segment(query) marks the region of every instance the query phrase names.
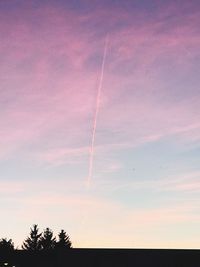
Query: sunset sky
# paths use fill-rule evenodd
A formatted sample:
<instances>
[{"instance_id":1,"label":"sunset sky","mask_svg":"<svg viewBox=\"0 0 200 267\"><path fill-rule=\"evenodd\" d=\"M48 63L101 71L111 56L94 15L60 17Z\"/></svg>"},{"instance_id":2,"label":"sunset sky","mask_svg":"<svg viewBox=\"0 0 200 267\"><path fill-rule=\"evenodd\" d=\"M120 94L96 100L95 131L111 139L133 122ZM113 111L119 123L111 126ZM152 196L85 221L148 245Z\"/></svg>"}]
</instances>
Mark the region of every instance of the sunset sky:
<instances>
[{"instance_id":1,"label":"sunset sky","mask_svg":"<svg viewBox=\"0 0 200 267\"><path fill-rule=\"evenodd\" d=\"M200 0L26 0L0 0L0 218L0 237L12 238L16 246L20 247L34 223L38 224L41 231L46 227L50 227L56 235L63 228L70 236L74 247L171 248L200 248ZM91 149L98 90L101 89L94 144L92 157ZM88 185L88 178L92 158L92 174ZM102 71L103 55L105 60Z\"/></svg>"}]
</instances>

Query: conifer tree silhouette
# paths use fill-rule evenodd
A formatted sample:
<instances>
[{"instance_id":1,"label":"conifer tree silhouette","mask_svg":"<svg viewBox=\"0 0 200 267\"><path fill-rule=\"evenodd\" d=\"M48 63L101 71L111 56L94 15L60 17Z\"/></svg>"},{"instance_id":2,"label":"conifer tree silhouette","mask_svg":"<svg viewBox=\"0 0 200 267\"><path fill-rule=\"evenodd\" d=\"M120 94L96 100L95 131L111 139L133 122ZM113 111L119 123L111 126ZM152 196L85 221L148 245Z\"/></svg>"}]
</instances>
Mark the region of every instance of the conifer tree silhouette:
<instances>
[{"instance_id":1,"label":"conifer tree silhouette","mask_svg":"<svg viewBox=\"0 0 200 267\"><path fill-rule=\"evenodd\" d=\"M0 241L0 250L3 254L4 251L5 253L14 251L14 242L13 244L12 239L7 240L7 238L2 238Z\"/></svg>"},{"instance_id":2,"label":"conifer tree silhouette","mask_svg":"<svg viewBox=\"0 0 200 267\"><path fill-rule=\"evenodd\" d=\"M58 235L59 240L58 240L56 244L56 248L72 248L72 244L69 237L64 230L61 230L61 231Z\"/></svg>"},{"instance_id":3,"label":"conifer tree silhouette","mask_svg":"<svg viewBox=\"0 0 200 267\"><path fill-rule=\"evenodd\" d=\"M41 250L41 240L40 240L42 233L39 233L39 229L37 225L36 224L32 226L34 227L32 229L31 227L30 237L26 237L28 238L23 242L22 249L32 251L37 251Z\"/></svg>"},{"instance_id":4,"label":"conifer tree silhouette","mask_svg":"<svg viewBox=\"0 0 200 267\"><path fill-rule=\"evenodd\" d=\"M13 258L15 251L14 246L14 242L13 244L12 239L2 238L0 240L0 267L12 267L16 265L14 264L13 263Z\"/></svg>"},{"instance_id":5,"label":"conifer tree silhouette","mask_svg":"<svg viewBox=\"0 0 200 267\"><path fill-rule=\"evenodd\" d=\"M41 249L44 250L51 250L55 248L56 240L55 236L54 238L53 235L53 231L51 229L47 228L44 231L40 241L41 243Z\"/></svg>"}]
</instances>

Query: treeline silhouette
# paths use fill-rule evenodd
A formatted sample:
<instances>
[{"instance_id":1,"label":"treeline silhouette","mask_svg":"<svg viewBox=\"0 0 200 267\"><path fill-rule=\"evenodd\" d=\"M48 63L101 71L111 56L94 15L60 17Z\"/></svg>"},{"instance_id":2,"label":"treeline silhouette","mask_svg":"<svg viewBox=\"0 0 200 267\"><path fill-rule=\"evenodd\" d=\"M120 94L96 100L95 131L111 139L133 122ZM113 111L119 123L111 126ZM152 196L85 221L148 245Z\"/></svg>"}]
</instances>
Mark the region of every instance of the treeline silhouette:
<instances>
[{"instance_id":1,"label":"treeline silhouette","mask_svg":"<svg viewBox=\"0 0 200 267\"><path fill-rule=\"evenodd\" d=\"M42 232L40 232L37 224L34 224L32 228L30 228L30 232L29 236L25 239L21 247L22 250L33 251L37 252L38 251L48 251L58 249L68 249L72 248L72 242L71 242L69 237L63 229L58 233L57 239L54 235L53 231L48 227ZM15 249L12 239L2 238L0 240L0 253L6 253L13 252Z\"/></svg>"},{"instance_id":2,"label":"treeline silhouette","mask_svg":"<svg viewBox=\"0 0 200 267\"><path fill-rule=\"evenodd\" d=\"M59 254L64 252L64 254L72 248L72 243L69 236L63 229L59 232L57 236L55 236L52 230L48 227L41 232L40 231L37 224L35 224L30 228L30 232L21 245L20 249L14 247L14 243L12 239L2 238L0 240L0 267L9 267L42 266L58 266L57 258Z\"/></svg>"},{"instance_id":3,"label":"treeline silhouette","mask_svg":"<svg viewBox=\"0 0 200 267\"><path fill-rule=\"evenodd\" d=\"M4 238L0 239L0 267L61 267L72 266L77 267L81 266L92 267L108 267L112 266L119 267L179 267L196 267L200 266L200 250L167 249L82 249L72 248L72 243L69 237L64 230L61 230L56 237L52 230L48 227L41 232L40 232L37 223L31 227L29 235L25 238L19 250L14 247L12 239Z\"/></svg>"}]
</instances>

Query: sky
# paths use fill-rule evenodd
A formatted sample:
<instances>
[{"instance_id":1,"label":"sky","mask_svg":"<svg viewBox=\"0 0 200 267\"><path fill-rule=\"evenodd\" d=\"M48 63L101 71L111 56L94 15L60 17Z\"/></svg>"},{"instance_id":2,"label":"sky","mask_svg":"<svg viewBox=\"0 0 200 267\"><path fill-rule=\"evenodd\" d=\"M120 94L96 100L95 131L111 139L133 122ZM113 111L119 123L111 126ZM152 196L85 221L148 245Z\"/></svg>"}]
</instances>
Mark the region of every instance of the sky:
<instances>
[{"instance_id":1,"label":"sky","mask_svg":"<svg viewBox=\"0 0 200 267\"><path fill-rule=\"evenodd\" d=\"M1 216L0 237L12 238L18 249L29 233L32 224L38 224L41 231L49 226L56 235L62 228L69 234L74 247L131 248L200 248L200 51L200 2L193 0L68 0L0 0L0 7L0 200L0 212Z\"/></svg>"}]
</instances>

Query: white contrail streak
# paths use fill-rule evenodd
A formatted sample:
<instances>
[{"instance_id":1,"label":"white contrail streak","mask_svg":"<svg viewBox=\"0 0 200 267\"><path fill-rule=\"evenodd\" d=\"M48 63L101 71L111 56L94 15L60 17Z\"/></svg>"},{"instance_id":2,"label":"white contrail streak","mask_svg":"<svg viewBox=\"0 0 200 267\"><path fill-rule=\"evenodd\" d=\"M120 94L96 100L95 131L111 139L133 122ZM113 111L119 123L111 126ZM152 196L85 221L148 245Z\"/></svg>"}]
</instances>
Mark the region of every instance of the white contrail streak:
<instances>
[{"instance_id":1,"label":"white contrail streak","mask_svg":"<svg viewBox=\"0 0 200 267\"><path fill-rule=\"evenodd\" d=\"M89 163L89 168L87 182L87 187L89 188L90 186L92 177L93 169L94 151L95 139L97 124L98 115L100 106L100 101L102 88L104 73L105 64L107 51L108 41L108 34L105 41L103 56L102 62L101 69L100 77L97 91L96 106L94 118L93 128L92 132L92 136L90 152Z\"/></svg>"}]
</instances>

